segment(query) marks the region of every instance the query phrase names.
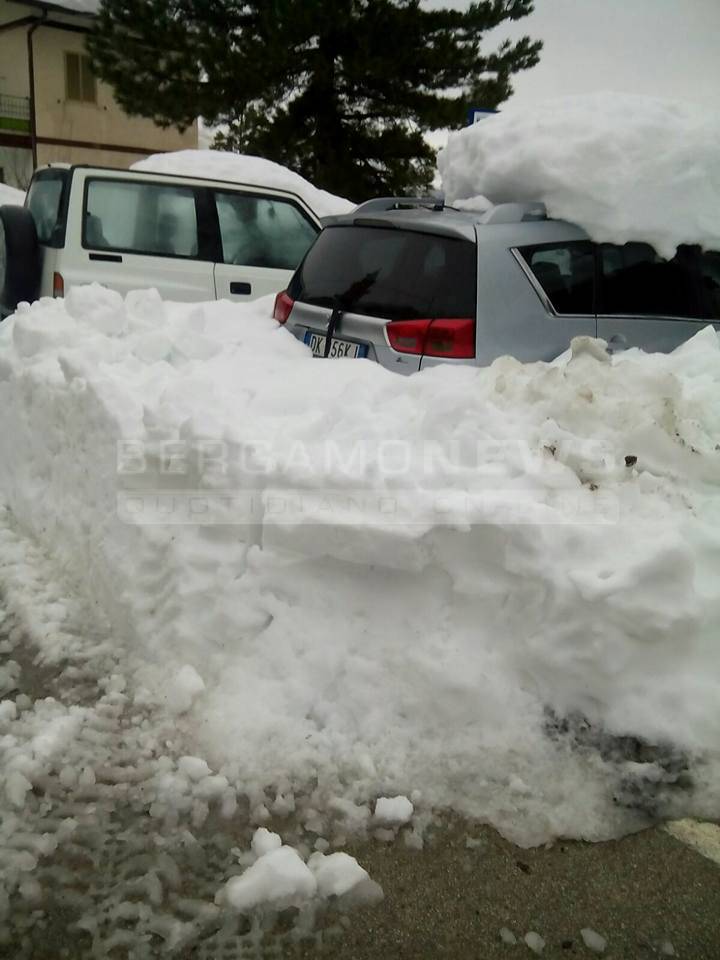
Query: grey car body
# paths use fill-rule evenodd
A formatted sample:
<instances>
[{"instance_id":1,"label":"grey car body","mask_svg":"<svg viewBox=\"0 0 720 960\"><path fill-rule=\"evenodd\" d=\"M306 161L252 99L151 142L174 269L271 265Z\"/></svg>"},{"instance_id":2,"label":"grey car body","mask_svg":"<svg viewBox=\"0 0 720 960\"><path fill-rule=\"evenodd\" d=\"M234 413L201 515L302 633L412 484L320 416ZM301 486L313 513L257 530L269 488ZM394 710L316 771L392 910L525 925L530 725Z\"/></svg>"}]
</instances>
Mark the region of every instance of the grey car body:
<instances>
[{"instance_id":1,"label":"grey car body","mask_svg":"<svg viewBox=\"0 0 720 960\"><path fill-rule=\"evenodd\" d=\"M365 356L394 371L408 374L442 362L484 365L507 353L523 361L551 360L567 349L573 337L584 335L606 339L612 351L635 347L662 352L670 351L710 323L720 330L720 254L682 246L673 261L663 261L648 244L595 244L578 225L548 218L542 204L506 203L482 212L465 212L422 200L380 198L328 223L296 272L285 294L284 308L276 315L296 336L324 355L327 330L349 355ZM432 355L411 338L394 336L399 320L421 324L428 318L473 315L473 349L455 350L451 339ZM413 345L409 353L402 344Z\"/></svg>"}]
</instances>

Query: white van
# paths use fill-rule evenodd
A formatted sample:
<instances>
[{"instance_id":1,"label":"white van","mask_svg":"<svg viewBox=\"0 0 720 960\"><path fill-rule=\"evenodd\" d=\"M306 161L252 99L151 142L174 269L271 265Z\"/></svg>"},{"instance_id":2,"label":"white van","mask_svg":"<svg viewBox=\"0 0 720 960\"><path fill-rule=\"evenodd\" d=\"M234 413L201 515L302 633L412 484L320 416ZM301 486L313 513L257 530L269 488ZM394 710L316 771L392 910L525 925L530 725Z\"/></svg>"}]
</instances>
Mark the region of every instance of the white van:
<instances>
[{"instance_id":1,"label":"white van","mask_svg":"<svg viewBox=\"0 0 720 960\"><path fill-rule=\"evenodd\" d=\"M0 206L0 317L11 313L19 302L45 296L62 296L74 285L98 282L121 293L137 288L156 287L163 298L181 301L224 299L247 301L285 288L294 271L321 229L320 221L300 197L286 190L191 177L85 166L53 164L35 172L24 207Z\"/></svg>"}]
</instances>

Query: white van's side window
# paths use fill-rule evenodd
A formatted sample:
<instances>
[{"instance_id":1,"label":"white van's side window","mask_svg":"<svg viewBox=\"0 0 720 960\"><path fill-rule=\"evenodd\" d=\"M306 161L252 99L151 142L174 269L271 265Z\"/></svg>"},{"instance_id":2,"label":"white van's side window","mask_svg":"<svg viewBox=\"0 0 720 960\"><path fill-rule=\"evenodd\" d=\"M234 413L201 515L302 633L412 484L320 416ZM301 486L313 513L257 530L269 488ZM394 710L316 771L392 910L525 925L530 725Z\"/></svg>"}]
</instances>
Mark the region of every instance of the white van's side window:
<instances>
[{"instance_id":1,"label":"white van's side window","mask_svg":"<svg viewBox=\"0 0 720 960\"><path fill-rule=\"evenodd\" d=\"M85 248L114 250L139 254L190 257L196 257L198 253L198 230L194 191L188 187L142 183L105 179L88 180L83 225L83 244Z\"/></svg>"},{"instance_id":2,"label":"white van's side window","mask_svg":"<svg viewBox=\"0 0 720 960\"><path fill-rule=\"evenodd\" d=\"M215 192L215 198L221 234L224 263L289 270L293 271L317 236L317 229L301 212L297 207L286 201L227 192Z\"/></svg>"}]
</instances>

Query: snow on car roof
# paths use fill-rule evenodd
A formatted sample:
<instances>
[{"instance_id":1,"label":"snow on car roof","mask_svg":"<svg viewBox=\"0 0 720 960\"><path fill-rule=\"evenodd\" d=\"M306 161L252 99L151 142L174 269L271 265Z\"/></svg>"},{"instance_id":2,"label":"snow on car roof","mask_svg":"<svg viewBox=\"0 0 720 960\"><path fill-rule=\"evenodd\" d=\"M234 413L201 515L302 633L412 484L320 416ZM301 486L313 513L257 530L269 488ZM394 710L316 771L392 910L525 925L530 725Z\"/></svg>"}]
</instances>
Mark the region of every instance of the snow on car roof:
<instances>
[{"instance_id":1,"label":"snow on car roof","mask_svg":"<svg viewBox=\"0 0 720 960\"><path fill-rule=\"evenodd\" d=\"M301 197L318 217L329 216L347 213L355 208L354 203L315 186L299 174L276 162L260 157L222 151L197 149L178 151L153 155L134 164L131 169L136 171L164 173L241 183L287 190Z\"/></svg>"},{"instance_id":2,"label":"snow on car roof","mask_svg":"<svg viewBox=\"0 0 720 960\"><path fill-rule=\"evenodd\" d=\"M585 228L594 240L614 242L647 241L665 257L672 257L678 244L697 243L708 249L720 248L720 184L716 175L720 158L720 119L713 112L698 105L638 95L605 93L555 99L522 108L511 107L451 135L437 162L448 203L475 197L497 203L509 201L544 201L550 217L574 222Z\"/></svg>"}]
</instances>

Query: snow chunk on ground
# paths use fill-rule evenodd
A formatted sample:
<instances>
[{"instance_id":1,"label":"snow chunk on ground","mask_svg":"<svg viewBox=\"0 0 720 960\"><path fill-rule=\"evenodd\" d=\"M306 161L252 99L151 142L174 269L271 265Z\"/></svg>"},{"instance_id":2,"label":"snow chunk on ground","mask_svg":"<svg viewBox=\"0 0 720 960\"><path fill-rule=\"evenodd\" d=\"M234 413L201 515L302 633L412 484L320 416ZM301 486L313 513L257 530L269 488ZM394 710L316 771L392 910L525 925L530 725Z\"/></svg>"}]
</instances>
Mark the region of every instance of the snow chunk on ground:
<instances>
[{"instance_id":1,"label":"snow chunk on ground","mask_svg":"<svg viewBox=\"0 0 720 960\"><path fill-rule=\"evenodd\" d=\"M388 824L399 825L407 823L412 817L414 810L413 805L407 797L403 796L390 797L380 797L376 802L374 816L375 820Z\"/></svg>"},{"instance_id":2,"label":"snow chunk on ground","mask_svg":"<svg viewBox=\"0 0 720 960\"><path fill-rule=\"evenodd\" d=\"M265 828L259 827L254 834L251 843L252 850L258 858L282 846L282 838L276 833L272 832Z\"/></svg>"},{"instance_id":3,"label":"snow chunk on ground","mask_svg":"<svg viewBox=\"0 0 720 960\"><path fill-rule=\"evenodd\" d=\"M134 164L131 168L135 170L175 174L227 181L261 187L267 187L288 190L301 197L318 217L347 213L355 207L355 203L318 188L298 174L280 164L260 157L213 150L185 150L153 155Z\"/></svg>"},{"instance_id":4,"label":"snow chunk on ground","mask_svg":"<svg viewBox=\"0 0 720 960\"><path fill-rule=\"evenodd\" d=\"M539 956L543 951L545 946L545 941L538 933L531 931L524 936L524 941L530 950Z\"/></svg>"},{"instance_id":5,"label":"snow chunk on ground","mask_svg":"<svg viewBox=\"0 0 720 960\"><path fill-rule=\"evenodd\" d=\"M23 206L25 201L25 193L4 183L0 183L0 206L5 205L14 205Z\"/></svg>"},{"instance_id":6,"label":"snow chunk on ground","mask_svg":"<svg viewBox=\"0 0 720 960\"><path fill-rule=\"evenodd\" d=\"M19 664L13 660L9 660L4 665L0 666L0 697L4 697L9 693L16 689L21 671Z\"/></svg>"},{"instance_id":7,"label":"snow chunk on ground","mask_svg":"<svg viewBox=\"0 0 720 960\"><path fill-rule=\"evenodd\" d=\"M205 683L194 667L186 663L169 681L166 696L166 702L169 709L173 712L179 714L187 712L195 700L205 689Z\"/></svg>"},{"instance_id":8,"label":"snow chunk on ground","mask_svg":"<svg viewBox=\"0 0 720 960\"><path fill-rule=\"evenodd\" d=\"M316 895L317 883L314 875L295 849L288 846L282 846L264 854L240 876L231 878L221 893L221 899L238 912L246 913L261 905L267 905L279 910L289 906L298 906Z\"/></svg>"},{"instance_id":9,"label":"snow chunk on ground","mask_svg":"<svg viewBox=\"0 0 720 960\"><path fill-rule=\"evenodd\" d=\"M607 940L591 928L583 928L580 932L583 941L586 947L593 952L599 954L604 952L607 946Z\"/></svg>"},{"instance_id":10,"label":"snow chunk on ground","mask_svg":"<svg viewBox=\"0 0 720 960\"><path fill-rule=\"evenodd\" d=\"M201 758L190 756L182 756L178 762L179 771L193 781L199 781L211 775L211 771L207 763Z\"/></svg>"},{"instance_id":11,"label":"snow chunk on ground","mask_svg":"<svg viewBox=\"0 0 720 960\"><path fill-rule=\"evenodd\" d=\"M322 897L341 896L348 893L370 879L366 870L362 868L355 858L343 852L338 852L328 855L316 851L309 859L308 866L316 878L318 892Z\"/></svg>"},{"instance_id":12,"label":"snow chunk on ground","mask_svg":"<svg viewBox=\"0 0 720 960\"><path fill-rule=\"evenodd\" d=\"M14 806L19 808L24 805L26 795L32 788L32 784L23 774L16 770L12 770L7 776L5 782L5 793L10 803Z\"/></svg>"},{"instance_id":13,"label":"snow chunk on ground","mask_svg":"<svg viewBox=\"0 0 720 960\"><path fill-rule=\"evenodd\" d=\"M515 201L544 201L550 216L580 224L594 240L615 242L647 241L664 257L671 258L680 243L700 244L707 249L720 249L720 120L717 113L697 105L639 95L612 92L554 99L525 108L511 107L459 132L451 133L446 147L439 154L438 165L448 203L482 194L495 203Z\"/></svg>"}]
</instances>

